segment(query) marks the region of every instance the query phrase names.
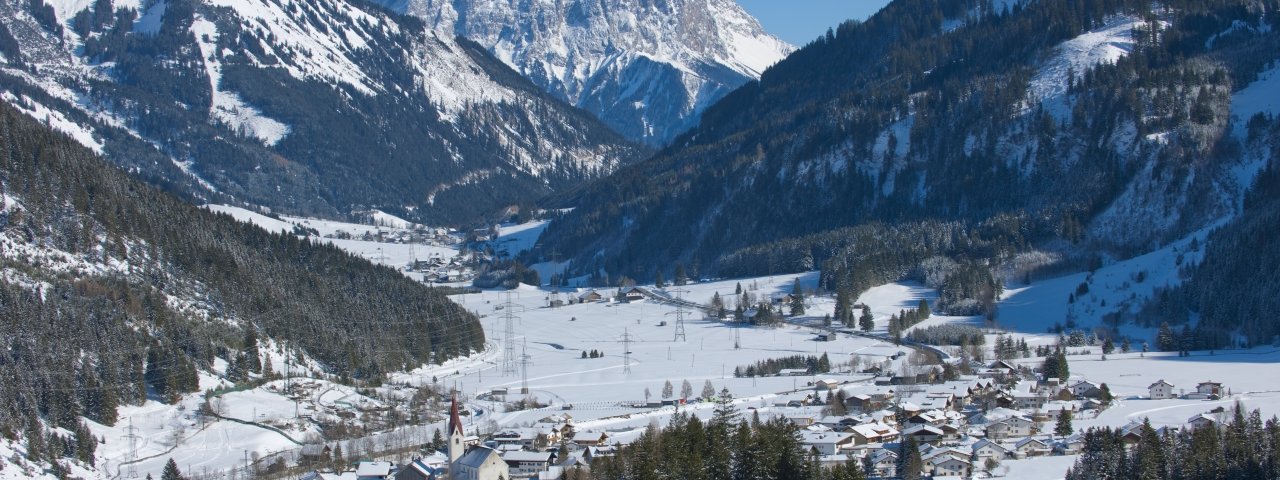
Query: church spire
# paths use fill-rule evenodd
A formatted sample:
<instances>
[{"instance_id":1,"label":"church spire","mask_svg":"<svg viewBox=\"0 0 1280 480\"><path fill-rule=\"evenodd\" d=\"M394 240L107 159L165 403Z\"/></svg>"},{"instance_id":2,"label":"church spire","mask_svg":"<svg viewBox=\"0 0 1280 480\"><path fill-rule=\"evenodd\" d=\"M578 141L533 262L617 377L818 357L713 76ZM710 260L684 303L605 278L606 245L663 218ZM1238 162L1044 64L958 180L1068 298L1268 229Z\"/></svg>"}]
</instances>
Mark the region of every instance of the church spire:
<instances>
[{"instance_id":1,"label":"church spire","mask_svg":"<svg viewBox=\"0 0 1280 480\"><path fill-rule=\"evenodd\" d=\"M456 390L452 395L450 411L449 427L450 435L456 433L461 436L464 436L463 429L459 414Z\"/></svg>"}]
</instances>

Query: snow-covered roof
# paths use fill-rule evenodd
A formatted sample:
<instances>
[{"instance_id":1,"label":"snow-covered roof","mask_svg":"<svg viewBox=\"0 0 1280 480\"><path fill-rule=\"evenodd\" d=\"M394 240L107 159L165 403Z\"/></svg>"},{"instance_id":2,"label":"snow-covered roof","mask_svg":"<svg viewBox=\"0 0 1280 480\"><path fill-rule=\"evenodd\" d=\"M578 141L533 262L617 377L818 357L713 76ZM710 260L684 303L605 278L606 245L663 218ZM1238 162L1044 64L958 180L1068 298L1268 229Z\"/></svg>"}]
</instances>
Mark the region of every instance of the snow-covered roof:
<instances>
[{"instance_id":1,"label":"snow-covered roof","mask_svg":"<svg viewBox=\"0 0 1280 480\"><path fill-rule=\"evenodd\" d=\"M359 462L355 473L359 477L384 477L390 475L393 466L391 462L373 461Z\"/></svg>"}]
</instances>

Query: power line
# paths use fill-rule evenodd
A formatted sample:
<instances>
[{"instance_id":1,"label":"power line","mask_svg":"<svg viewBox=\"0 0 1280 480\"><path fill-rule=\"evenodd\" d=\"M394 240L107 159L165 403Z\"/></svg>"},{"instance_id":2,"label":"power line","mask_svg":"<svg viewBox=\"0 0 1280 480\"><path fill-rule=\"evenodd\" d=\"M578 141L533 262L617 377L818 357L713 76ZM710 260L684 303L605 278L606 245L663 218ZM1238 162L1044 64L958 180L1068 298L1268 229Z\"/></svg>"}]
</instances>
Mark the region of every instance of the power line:
<instances>
[{"instance_id":1,"label":"power line","mask_svg":"<svg viewBox=\"0 0 1280 480\"><path fill-rule=\"evenodd\" d=\"M128 456L126 461L127 469L126 477L130 478L136 478L138 477L135 465L138 456L137 451L137 442L141 437L136 433L137 429L133 424L131 416L126 430L127 434L123 438L127 439L129 444Z\"/></svg>"},{"instance_id":2,"label":"power line","mask_svg":"<svg viewBox=\"0 0 1280 480\"><path fill-rule=\"evenodd\" d=\"M672 291L677 294L675 300L676 312L667 313L676 315L676 323L673 341L687 341L687 339L684 322L685 310L685 303L681 295L687 291L683 289L676 289Z\"/></svg>"}]
</instances>

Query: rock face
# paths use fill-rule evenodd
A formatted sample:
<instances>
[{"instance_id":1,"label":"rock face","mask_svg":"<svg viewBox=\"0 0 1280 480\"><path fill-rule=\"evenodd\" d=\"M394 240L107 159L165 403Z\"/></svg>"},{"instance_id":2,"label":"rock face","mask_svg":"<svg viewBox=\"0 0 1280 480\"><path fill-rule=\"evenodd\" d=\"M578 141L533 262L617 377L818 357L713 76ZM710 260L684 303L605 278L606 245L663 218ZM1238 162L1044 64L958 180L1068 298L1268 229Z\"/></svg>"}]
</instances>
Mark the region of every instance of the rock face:
<instances>
[{"instance_id":1,"label":"rock face","mask_svg":"<svg viewBox=\"0 0 1280 480\"><path fill-rule=\"evenodd\" d=\"M389 8L417 15L435 30L452 32L472 40L552 94L593 113L624 136L653 145L663 145L698 122L700 112L735 88L760 76L762 71L791 52L793 47L764 32L759 23L732 0L398 0L385 3Z\"/></svg>"},{"instance_id":2,"label":"rock face","mask_svg":"<svg viewBox=\"0 0 1280 480\"><path fill-rule=\"evenodd\" d=\"M432 224L463 224L511 205L529 204L543 195L603 176L648 152L588 114L543 91L473 42L427 28L414 18L393 14L359 0L97 0L90 2L0 0L0 98L39 118L55 118L54 126L118 164L201 203L246 203L299 214L331 216L375 206Z\"/></svg>"}]
</instances>

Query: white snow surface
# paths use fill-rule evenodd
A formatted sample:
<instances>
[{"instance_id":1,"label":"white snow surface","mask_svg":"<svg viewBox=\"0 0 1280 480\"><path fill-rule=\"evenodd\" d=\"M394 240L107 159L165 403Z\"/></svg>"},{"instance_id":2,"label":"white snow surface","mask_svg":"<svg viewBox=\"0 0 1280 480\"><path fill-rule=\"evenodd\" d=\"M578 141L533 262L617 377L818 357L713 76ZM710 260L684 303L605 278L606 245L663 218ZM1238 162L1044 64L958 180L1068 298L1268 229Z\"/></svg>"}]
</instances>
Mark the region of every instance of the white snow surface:
<instances>
[{"instance_id":1,"label":"white snow surface","mask_svg":"<svg viewBox=\"0 0 1280 480\"><path fill-rule=\"evenodd\" d=\"M8 91L0 92L0 97L23 113L52 128L67 135L77 142L99 154L103 153L104 145L95 138L91 128L77 123L67 118L62 112L51 109L25 95L19 97Z\"/></svg>"},{"instance_id":2,"label":"white snow surface","mask_svg":"<svg viewBox=\"0 0 1280 480\"><path fill-rule=\"evenodd\" d=\"M1274 117L1280 113L1280 64L1277 64L1259 74L1256 80L1234 94L1231 100L1231 110L1233 115L1237 117L1237 122L1242 124L1258 113L1263 113Z\"/></svg>"},{"instance_id":3,"label":"white snow surface","mask_svg":"<svg viewBox=\"0 0 1280 480\"><path fill-rule=\"evenodd\" d=\"M264 116L260 111L244 102L236 93L221 89L221 64L219 60L220 53L216 51L219 32L214 23L197 15L191 26L191 31L196 37L211 85L212 100L209 115L213 118L241 134L256 138L268 145L275 145L289 133L289 126Z\"/></svg>"},{"instance_id":4,"label":"white snow surface","mask_svg":"<svg viewBox=\"0 0 1280 480\"><path fill-rule=\"evenodd\" d=\"M1135 44L1132 34L1134 27L1145 25L1145 21L1136 17L1120 15L1108 18L1100 28L1082 34L1057 46L1049 58L1044 61L1030 83L1028 94L1033 103L1040 103L1059 119L1071 112L1066 97L1069 81L1073 73L1077 79L1090 69L1102 63L1112 63L1131 52Z\"/></svg>"},{"instance_id":5,"label":"white snow surface","mask_svg":"<svg viewBox=\"0 0 1280 480\"><path fill-rule=\"evenodd\" d=\"M243 208L225 205L204 205L203 208L214 212L227 214L239 221L256 225L261 228L268 231L280 233L288 233L293 231L294 225L290 223L263 215Z\"/></svg>"}]
</instances>

